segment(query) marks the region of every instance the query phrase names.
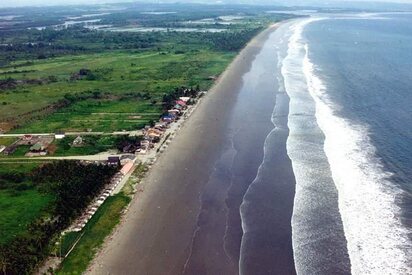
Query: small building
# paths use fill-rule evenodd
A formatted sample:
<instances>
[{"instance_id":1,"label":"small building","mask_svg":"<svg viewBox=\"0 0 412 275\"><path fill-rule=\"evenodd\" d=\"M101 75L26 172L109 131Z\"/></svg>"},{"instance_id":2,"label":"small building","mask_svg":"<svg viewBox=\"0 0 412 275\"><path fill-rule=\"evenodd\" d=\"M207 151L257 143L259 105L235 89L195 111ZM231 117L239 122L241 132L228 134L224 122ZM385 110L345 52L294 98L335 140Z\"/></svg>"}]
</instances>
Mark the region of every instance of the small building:
<instances>
[{"instance_id":1,"label":"small building","mask_svg":"<svg viewBox=\"0 0 412 275\"><path fill-rule=\"evenodd\" d=\"M122 148L123 153L132 153L137 152L135 151L139 148L134 144L127 144L127 145L123 147L123 150Z\"/></svg>"},{"instance_id":2,"label":"small building","mask_svg":"<svg viewBox=\"0 0 412 275\"><path fill-rule=\"evenodd\" d=\"M181 112L180 110L176 109L170 109L172 110L168 110L168 114L172 116L174 115L175 116L179 115Z\"/></svg>"},{"instance_id":3,"label":"small building","mask_svg":"<svg viewBox=\"0 0 412 275\"><path fill-rule=\"evenodd\" d=\"M110 165L115 166L119 166L121 165L120 158L116 156L110 156L112 157L108 157L107 164Z\"/></svg>"},{"instance_id":4,"label":"small building","mask_svg":"<svg viewBox=\"0 0 412 275\"><path fill-rule=\"evenodd\" d=\"M145 150L151 149L150 148L150 141L148 140L142 140L140 144L142 149Z\"/></svg>"},{"instance_id":5,"label":"small building","mask_svg":"<svg viewBox=\"0 0 412 275\"><path fill-rule=\"evenodd\" d=\"M24 155L30 157L38 156L42 156L47 155L47 146L44 144L40 142L37 142L37 143L30 147L29 152L28 152Z\"/></svg>"},{"instance_id":6,"label":"small building","mask_svg":"<svg viewBox=\"0 0 412 275\"><path fill-rule=\"evenodd\" d=\"M83 140L81 136L77 136L73 141L72 146L75 147L79 147L83 146Z\"/></svg>"},{"instance_id":7,"label":"small building","mask_svg":"<svg viewBox=\"0 0 412 275\"><path fill-rule=\"evenodd\" d=\"M160 138L163 134L163 132L154 128L149 129L146 133L146 136L150 138Z\"/></svg>"},{"instance_id":8,"label":"small building","mask_svg":"<svg viewBox=\"0 0 412 275\"><path fill-rule=\"evenodd\" d=\"M187 102L192 98L188 97L180 97L179 99L187 104Z\"/></svg>"},{"instance_id":9,"label":"small building","mask_svg":"<svg viewBox=\"0 0 412 275\"><path fill-rule=\"evenodd\" d=\"M120 172L121 174L125 175L129 173L132 169L134 165L134 163L133 162L129 162L125 164L122 168Z\"/></svg>"},{"instance_id":10,"label":"small building","mask_svg":"<svg viewBox=\"0 0 412 275\"><path fill-rule=\"evenodd\" d=\"M163 131L167 129L168 125L167 127L167 123L161 122L157 123L156 123L154 127L155 129Z\"/></svg>"},{"instance_id":11,"label":"small building","mask_svg":"<svg viewBox=\"0 0 412 275\"><path fill-rule=\"evenodd\" d=\"M183 107L187 106L186 105L186 102L185 102L181 100L177 100L176 103L177 104Z\"/></svg>"},{"instance_id":12,"label":"small building","mask_svg":"<svg viewBox=\"0 0 412 275\"><path fill-rule=\"evenodd\" d=\"M174 121L176 119L170 114L166 115L165 115L160 119L164 122L170 123Z\"/></svg>"},{"instance_id":13,"label":"small building","mask_svg":"<svg viewBox=\"0 0 412 275\"><path fill-rule=\"evenodd\" d=\"M59 131L55 133L55 139L63 139L65 137L65 133L60 131Z\"/></svg>"},{"instance_id":14,"label":"small building","mask_svg":"<svg viewBox=\"0 0 412 275\"><path fill-rule=\"evenodd\" d=\"M3 152L5 156L6 155L10 155L13 154L16 150L18 146L19 145L13 144L5 148Z\"/></svg>"},{"instance_id":15,"label":"small building","mask_svg":"<svg viewBox=\"0 0 412 275\"><path fill-rule=\"evenodd\" d=\"M123 155L120 157L121 165L124 165L130 162L133 163L135 163L136 157L133 153L133 155L131 154L127 154L129 155Z\"/></svg>"},{"instance_id":16,"label":"small building","mask_svg":"<svg viewBox=\"0 0 412 275\"><path fill-rule=\"evenodd\" d=\"M30 152L34 153L38 153L46 151L46 147L44 146L40 143L38 143L34 144L34 145L30 147Z\"/></svg>"},{"instance_id":17,"label":"small building","mask_svg":"<svg viewBox=\"0 0 412 275\"><path fill-rule=\"evenodd\" d=\"M23 141L31 141L33 138L33 136L28 134L26 136L25 134L22 138Z\"/></svg>"}]
</instances>

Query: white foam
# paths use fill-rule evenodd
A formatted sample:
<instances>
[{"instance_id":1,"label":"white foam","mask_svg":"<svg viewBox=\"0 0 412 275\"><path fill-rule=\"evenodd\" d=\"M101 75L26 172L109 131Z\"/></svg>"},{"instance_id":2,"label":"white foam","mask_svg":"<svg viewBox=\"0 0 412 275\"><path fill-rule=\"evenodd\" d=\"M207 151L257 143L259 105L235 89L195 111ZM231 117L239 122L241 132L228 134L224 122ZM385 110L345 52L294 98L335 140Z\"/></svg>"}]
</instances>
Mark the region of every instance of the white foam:
<instances>
[{"instance_id":1,"label":"white foam","mask_svg":"<svg viewBox=\"0 0 412 275\"><path fill-rule=\"evenodd\" d=\"M403 226L400 220L401 210L396 204L396 198L403 193L389 181L390 174L385 172L380 161L375 155L375 149L370 141L368 129L365 125L359 125L340 117L335 114L337 106L333 104L326 92L328 88L315 73L316 71L308 55L308 46L303 43L302 34L304 27L315 19L308 19L297 23L294 27L294 33L290 39L288 55L301 56L302 51L306 51L303 62L302 72L305 78L309 92L316 104L316 117L318 125L325 135L324 150L329 162L334 182L338 190L339 196L339 208L348 245L348 251L351 263L352 274L412 274L409 264L411 247L407 234L412 232Z\"/></svg>"}]
</instances>

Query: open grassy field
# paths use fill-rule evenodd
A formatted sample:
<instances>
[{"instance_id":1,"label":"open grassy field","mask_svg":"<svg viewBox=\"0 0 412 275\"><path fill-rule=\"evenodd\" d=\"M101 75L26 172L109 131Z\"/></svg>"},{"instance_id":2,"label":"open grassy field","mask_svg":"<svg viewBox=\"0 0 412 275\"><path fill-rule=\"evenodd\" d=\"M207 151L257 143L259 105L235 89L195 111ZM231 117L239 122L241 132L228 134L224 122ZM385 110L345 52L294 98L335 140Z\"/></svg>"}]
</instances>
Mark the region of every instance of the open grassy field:
<instances>
[{"instance_id":1,"label":"open grassy field","mask_svg":"<svg viewBox=\"0 0 412 275\"><path fill-rule=\"evenodd\" d=\"M16 236L25 232L29 224L41 215L47 206L52 201L52 197L41 194L36 189L30 189L28 190L21 190L17 191L11 190L0 190L0 208L2 211L0 218L0 244L6 243Z\"/></svg>"},{"instance_id":2,"label":"open grassy field","mask_svg":"<svg viewBox=\"0 0 412 275\"><path fill-rule=\"evenodd\" d=\"M16 235L23 234L26 230L28 225L36 219L41 216L47 206L53 199L51 196L42 194L32 185L30 181L26 180L16 183L3 178L5 173L11 174L14 173L28 173L39 165L39 162L28 162L24 163L16 162L8 162L6 163L0 162L0 182L1 186L0 193L0 207L1 211L0 220L0 244L4 244L13 239Z\"/></svg>"},{"instance_id":3,"label":"open grassy field","mask_svg":"<svg viewBox=\"0 0 412 275\"><path fill-rule=\"evenodd\" d=\"M160 106L152 104L136 99L118 101L108 100L99 100L89 99L81 102L76 103L69 107L58 110L43 119L28 123L12 132L19 133L52 133L58 130L76 132L85 132L89 130L96 132L112 132L118 130L130 130L142 128L151 120L158 120L161 110Z\"/></svg>"},{"instance_id":4,"label":"open grassy field","mask_svg":"<svg viewBox=\"0 0 412 275\"><path fill-rule=\"evenodd\" d=\"M18 67L23 73L10 74L6 76L17 80L28 79L54 79L42 84L25 84L19 85L14 89L0 93L0 102L4 102L0 111L0 116L4 118L17 118L22 115L27 115L26 120L13 132L22 133L30 133L53 132L58 130L73 131L83 131L88 128L97 131L109 131L136 129L140 128L152 120L157 120L161 112L161 100L163 95L180 86L193 86L198 85L204 89L210 88L212 81L207 77L221 73L233 57L234 53L215 52L210 50L193 48L193 50L185 53L163 52L152 51L144 52L135 52L115 51L93 54L61 57L45 60L36 60L30 65ZM52 105L68 95L74 96L85 91L98 91L104 94L104 98L90 99L77 102L67 107L57 109L45 114L37 111ZM73 75L78 74L81 69L90 70L90 76L73 79ZM144 97L124 98L125 94L136 94L140 93ZM10 68L2 68L0 74L10 70Z\"/></svg>"},{"instance_id":5,"label":"open grassy field","mask_svg":"<svg viewBox=\"0 0 412 275\"><path fill-rule=\"evenodd\" d=\"M13 137L1 137L0 140L0 145L2 145L6 146L10 145L16 141L17 139Z\"/></svg>"},{"instance_id":6,"label":"open grassy field","mask_svg":"<svg viewBox=\"0 0 412 275\"><path fill-rule=\"evenodd\" d=\"M50 152L51 155L56 156L75 156L88 155L92 155L115 148L116 138L111 136L89 136L83 137L83 145L80 147L72 147L71 144L75 138L75 136L65 137L65 138L61 140L55 140L52 145L56 146L56 150L54 152Z\"/></svg>"}]
</instances>

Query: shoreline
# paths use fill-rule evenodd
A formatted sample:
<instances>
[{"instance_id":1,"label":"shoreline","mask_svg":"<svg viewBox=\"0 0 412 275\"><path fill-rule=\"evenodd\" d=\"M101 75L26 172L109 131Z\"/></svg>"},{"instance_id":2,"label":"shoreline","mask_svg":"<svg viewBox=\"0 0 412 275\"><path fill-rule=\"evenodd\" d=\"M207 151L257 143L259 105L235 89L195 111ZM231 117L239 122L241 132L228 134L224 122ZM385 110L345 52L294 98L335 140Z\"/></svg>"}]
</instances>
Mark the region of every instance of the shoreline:
<instances>
[{"instance_id":1,"label":"shoreline","mask_svg":"<svg viewBox=\"0 0 412 275\"><path fill-rule=\"evenodd\" d=\"M242 84L242 76L249 71L252 63L271 33L277 29L281 23L276 23L260 33L239 53L228 67L219 77L216 83L195 107L191 116L182 123L183 127L177 131L174 139L165 152L156 155L157 160L142 180L139 186L144 192L137 193L127 208L121 222L107 239L89 267L88 273L97 274L104 272L120 273L142 271L149 273L180 273L189 252L192 235L196 225L200 202L197 196L203 188L211 171L224 142L221 136L217 135L208 136L207 145L203 141L206 134L219 132L224 127L229 117L229 111L234 104L233 99ZM118 255L123 252L134 255L135 259ZM165 246L174 248L172 254L165 250ZM192 149L202 152L202 156L198 156ZM156 257L147 255L149 248ZM209 143L216 145L212 153ZM158 262L163 262L162 266L158 266ZM190 175L184 175L190 170ZM203 165L196 165L197 161Z\"/></svg>"}]
</instances>

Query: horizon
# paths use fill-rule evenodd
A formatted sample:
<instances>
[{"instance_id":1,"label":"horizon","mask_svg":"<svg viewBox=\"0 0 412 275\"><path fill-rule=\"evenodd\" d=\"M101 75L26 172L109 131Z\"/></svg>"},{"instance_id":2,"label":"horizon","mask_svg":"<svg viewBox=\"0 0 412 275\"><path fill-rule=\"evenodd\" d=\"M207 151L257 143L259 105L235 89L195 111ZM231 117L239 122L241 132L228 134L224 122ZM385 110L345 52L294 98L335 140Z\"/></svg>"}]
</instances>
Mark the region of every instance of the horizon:
<instances>
[{"instance_id":1,"label":"horizon","mask_svg":"<svg viewBox=\"0 0 412 275\"><path fill-rule=\"evenodd\" d=\"M306 0L302 1L296 0L289 1L283 0L276 1L266 0L250 1L252 0L217 0L212 2L200 0L185 0L175 1L177 0L149 1L121 0L90 0L86 3L81 0L54 0L50 1L42 0L3 0L0 4L0 8L11 8L34 7L68 6L76 5L81 6L98 5L135 3L154 4L214 4L218 5L237 4L261 5L282 6L290 7L295 6L332 7L360 8L365 8L365 5L371 5L372 8L377 8L382 7L386 8L390 7L397 8L407 5L407 6L412 5L411 0L361 0L351 1L333 0L329 1L323 0Z\"/></svg>"}]
</instances>

